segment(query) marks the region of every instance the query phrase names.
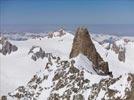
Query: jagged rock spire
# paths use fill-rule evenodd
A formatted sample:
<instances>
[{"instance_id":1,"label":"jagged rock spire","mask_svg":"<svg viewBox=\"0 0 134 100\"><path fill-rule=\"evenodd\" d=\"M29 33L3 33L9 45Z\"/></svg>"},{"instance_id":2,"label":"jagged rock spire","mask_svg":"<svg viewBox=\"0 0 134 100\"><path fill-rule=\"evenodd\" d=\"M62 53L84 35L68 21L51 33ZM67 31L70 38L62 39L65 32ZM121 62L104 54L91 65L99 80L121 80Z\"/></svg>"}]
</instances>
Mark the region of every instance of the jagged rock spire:
<instances>
[{"instance_id":1,"label":"jagged rock spire","mask_svg":"<svg viewBox=\"0 0 134 100\"><path fill-rule=\"evenodd\" d=\"M96 49L92 41L88 31L87 28L79 27L76 32L73 42L72 51L71 49L70 58L76 57L79 53L80 53L84 54L91 62L92 60L93 65L93 69L99 74L103 75L110 74L109 71L108 63L104 61L96 50Z\"/></svg>"}]
</instances>

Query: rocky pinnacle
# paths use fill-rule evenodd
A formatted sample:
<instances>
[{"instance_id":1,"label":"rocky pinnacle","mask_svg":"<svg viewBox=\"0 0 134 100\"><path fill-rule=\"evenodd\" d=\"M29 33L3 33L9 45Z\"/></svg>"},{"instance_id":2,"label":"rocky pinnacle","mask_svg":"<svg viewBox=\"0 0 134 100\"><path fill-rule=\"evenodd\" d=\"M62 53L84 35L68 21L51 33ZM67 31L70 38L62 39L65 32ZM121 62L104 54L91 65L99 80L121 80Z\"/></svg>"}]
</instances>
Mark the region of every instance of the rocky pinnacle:
<instances>
[{"instance_id":1,"label":"rocky pinnacle","mask_svg":"<svg viewBox=\"0 0 134 100\"><path fill-rule=\"evenodd\" d=\"M92 41L89 33L87 29L88 28L85 28L79 27L76 32L73 42L72 51L71 49L70 58L72 58L78 56L78 54L82 53L83 54L91 61L92 61L93 67L93 68L98 74L103 75L111 74L111 72L109 72L109 69L108 62L105 62L96 50L96 49Z\"/></svg>"}]
</instances>

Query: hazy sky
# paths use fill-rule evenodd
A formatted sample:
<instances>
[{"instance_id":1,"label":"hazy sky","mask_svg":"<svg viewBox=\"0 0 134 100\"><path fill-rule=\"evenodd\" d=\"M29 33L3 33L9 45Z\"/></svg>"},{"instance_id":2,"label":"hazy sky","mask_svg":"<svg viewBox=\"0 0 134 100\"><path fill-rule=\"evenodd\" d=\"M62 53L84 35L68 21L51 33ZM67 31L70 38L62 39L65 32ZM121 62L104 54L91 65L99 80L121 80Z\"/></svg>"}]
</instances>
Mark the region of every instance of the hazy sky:
<instances>
[{"instance_id":1,"label":"hazy sky","mask_svg":"<svg viewBox=\"0 0 134 100\"><path fill-rule=\"evenodd\" d=\"M0 0L0 4L1 12L0 11L1 24L2 28L7 27L8 25L12 26L13 25L15 26L20 25L24 26L25 25L36 25L57 24L134 24L134 0Z\"/></svg>"}]
</instances>

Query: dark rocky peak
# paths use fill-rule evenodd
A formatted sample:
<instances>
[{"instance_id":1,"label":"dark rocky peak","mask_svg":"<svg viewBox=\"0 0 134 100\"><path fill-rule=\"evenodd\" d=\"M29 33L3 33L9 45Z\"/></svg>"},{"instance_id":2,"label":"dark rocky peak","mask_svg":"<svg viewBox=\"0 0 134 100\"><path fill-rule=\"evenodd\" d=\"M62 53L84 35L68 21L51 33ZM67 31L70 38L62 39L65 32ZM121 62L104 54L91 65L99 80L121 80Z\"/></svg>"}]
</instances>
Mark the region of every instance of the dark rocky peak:
<instances>
[{"instance_id":1,"label":"dark rocky peak","mask_svg":"<svg viewBox=\"0 0 134 100\"><path fill-rule=\"evenodd\" d=\"M82 53L83 54L91 61L92 61L93 65L93 69L99 74L104 75L111 74L111 72L109 72L109 70L108 63L104 61L97 51L96 50L96 49L92 41L89 33L87 29L85 28L80 27L80 28L77 29L73 42L72 51L71 49L70 58L72 58L78 56L78 54Z\"/></svg>"},{"instance_id":2,"label":"dark rocky peak","mask_svg":"<svg viewBox=\"0 0 134 100\"><path fill-rule=\"evenodd\" d=\"M122 47L120 47L118 57L119 61L125 62L125 55L126 49Z\"/></svg>"},{"instance_id":3,"label":"dark rocky peak","mask_svg":"<svg viewBox=\"0 0 134 100\"><path fill-rule=\"evenodd\" d=\"M126 59L125 55L126 51L125 47L124 47L121 45L118 46L116 43L117 42L113 42L112 47L112 49L117 55L118 53L118 57L119 61L125 62L125 57Z\"/></svg>"},{"instance_id":4,"label":"dark rocky peak","mask_svg":"<svg viewBox=\"0 0 134 100\"><path fill-rule=\"evenodd\" d=\"M4 55L11 54L9 53L14 52L18 50L18 47L14 45L7 40L7 38L3 37L1 37L0 40L0 46L1 44L0 53L2 53Z\"/></svg>"}]
</instances>

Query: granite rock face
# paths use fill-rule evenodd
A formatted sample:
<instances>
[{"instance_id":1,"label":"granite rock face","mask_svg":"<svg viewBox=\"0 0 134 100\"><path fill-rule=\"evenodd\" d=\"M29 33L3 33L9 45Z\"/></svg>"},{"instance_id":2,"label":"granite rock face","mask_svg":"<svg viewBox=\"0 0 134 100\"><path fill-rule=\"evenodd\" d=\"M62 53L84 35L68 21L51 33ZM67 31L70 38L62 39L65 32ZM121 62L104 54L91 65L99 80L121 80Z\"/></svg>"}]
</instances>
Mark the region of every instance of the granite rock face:
<instances>
[{"instance_id":1,"label":"granite rock face","mask_svg":"<svg viewBox=\"0 0 134 100\"><path fill-rule=\"evenodd\" d=\"M82 53L83 54L91 61L92 61L93 65L93 69L99 74L104 75L111 74L109 71L108 63L104 61L96 50L96 49L92 41L88 31L86 28L81 28L81 27L77 29L73 42L72 51L71 49L70 58L72 58L78 56L78 54Z\"/></svg>"}]
</instances>

